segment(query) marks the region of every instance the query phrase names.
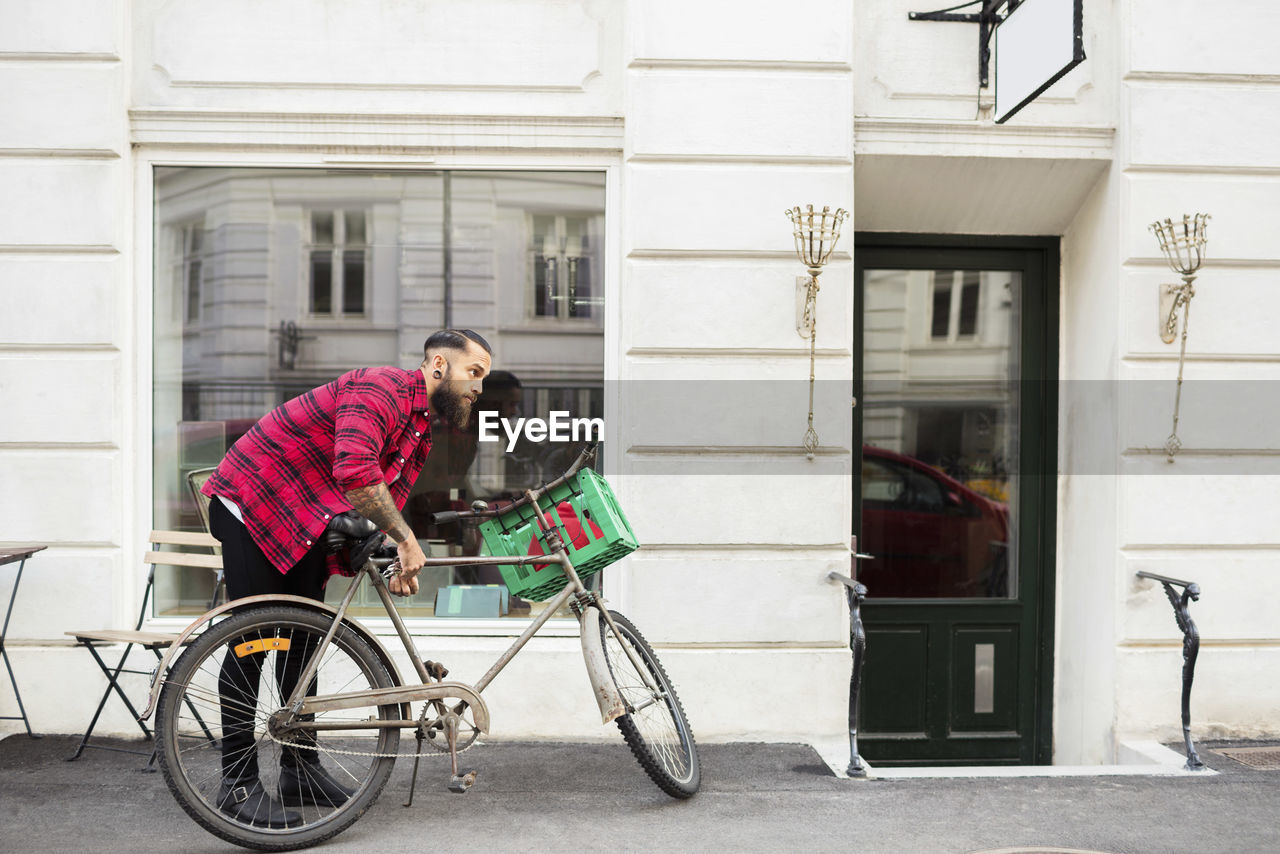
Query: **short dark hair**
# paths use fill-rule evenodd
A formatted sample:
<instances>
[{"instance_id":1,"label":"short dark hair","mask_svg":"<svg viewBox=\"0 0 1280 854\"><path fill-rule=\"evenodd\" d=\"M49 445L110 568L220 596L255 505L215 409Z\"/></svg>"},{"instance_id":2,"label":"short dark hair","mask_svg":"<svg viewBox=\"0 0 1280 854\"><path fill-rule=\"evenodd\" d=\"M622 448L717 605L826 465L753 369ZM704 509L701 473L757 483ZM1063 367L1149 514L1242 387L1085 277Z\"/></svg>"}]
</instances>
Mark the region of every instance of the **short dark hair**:
<instances>
[{"instance_id":1,"label":"short dark hair","mask_svg":"<svg viewBox=\"0 0 1280 854\"><path fill-rule=\"evenodd\" d=\"M470 329L449 329L435 332L428 337L424 344L424 362L432 351L444 349L459 351L466 351L469 341L476 343L491 356L493 352L491 346L481 335Z\"/></svg>"}]
</instances>

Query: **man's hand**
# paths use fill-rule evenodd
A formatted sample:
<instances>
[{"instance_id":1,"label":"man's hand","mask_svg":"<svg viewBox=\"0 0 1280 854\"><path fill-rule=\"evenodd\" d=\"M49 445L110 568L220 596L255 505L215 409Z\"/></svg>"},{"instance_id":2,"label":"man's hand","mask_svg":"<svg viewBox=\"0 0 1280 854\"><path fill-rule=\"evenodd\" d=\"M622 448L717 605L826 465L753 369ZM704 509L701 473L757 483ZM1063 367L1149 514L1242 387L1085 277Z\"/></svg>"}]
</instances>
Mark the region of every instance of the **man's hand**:
<instances>
[{"instance_id":1,"label":"man's hand","mask_svg":"<svg viewBox=\"0 0 1280 854\"><path fill-rule=\"evenodd\" d=\"M391 578L388 586L392 594L404 596L416 594L419 588L419 583L416 577L425 563L426 558L409 526L399 512L385 484L379 483L346 492L346 496L356 511L372 522L396 540L401 573Z\"/></svg>"},{"instance_id":2,"label":"man's hand","mask_svg":"<svg viewBox=\"0 0 1280 854\"><path fill-rule=\"evenodd\" d=\"M391 593L395 595L406 596L416 594L419 589L419 582L417 576L425 563L426 557L415 537L411 536L397 543L397 551L401 570L399 575L392 576L388 586Z\"/></svg>"}]
</instances>

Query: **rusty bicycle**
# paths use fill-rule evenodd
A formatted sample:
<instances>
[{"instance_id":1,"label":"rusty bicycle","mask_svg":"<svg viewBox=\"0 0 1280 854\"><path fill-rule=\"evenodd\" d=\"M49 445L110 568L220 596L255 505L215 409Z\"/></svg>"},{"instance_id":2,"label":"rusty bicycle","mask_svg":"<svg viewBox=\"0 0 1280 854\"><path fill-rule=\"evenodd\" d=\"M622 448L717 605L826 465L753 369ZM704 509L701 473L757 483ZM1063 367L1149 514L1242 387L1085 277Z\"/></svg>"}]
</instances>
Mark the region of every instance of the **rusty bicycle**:
<instances>
[{"instance_id":1,"label":"rusty bicycle","mask_svg":"<svg viewBox=\"0 0 1280 854\"><path fill-rule=\"evenodd\" d=\"M605 607L583 580L636 546L604 480L589 467L595 447L584 449L565 474L498 509L477 501L472 510L436 514L437 522L457 520L480 525L492 556L428 558L428 566L496 564L525 597L549 602L474 685L450 680L443 665L422 659L385 583L398 569L384 547L384 536L361 518L330 526L334 537L347 545L355 577L338 607L296 596L255 596L227 603L201 616L185 629L158 665L143 719L155 711L159 761L167 784L181 806L200 825L225 840L256 850L283 851L315 845L347 829L376 801L389 779L404 730L416 737L410 803L423 750L449 756L451 792L467 792L477 773L459 767L459 755L490 729L490 713L481 693L556 612L566 605L579 622L582 653L604 724L615 722L640 765L661 790L676 798L690 798L700 786L700 765L694 737L676 691L653 649L628 618ZM273 822L246 819L225 808L233 793L225 782L228 761L256 771L264 791L278 792L290 818ZM371 631L347 613L358 587L372 584L416 672L417 682L403 680L389 652ZM301 791L293 781L288 799L284 794L285 762L292 757L319 764L350 793L346 799ZM237 756L224 757L223 741L245 745Z\"/></svg>"}]
</instances>

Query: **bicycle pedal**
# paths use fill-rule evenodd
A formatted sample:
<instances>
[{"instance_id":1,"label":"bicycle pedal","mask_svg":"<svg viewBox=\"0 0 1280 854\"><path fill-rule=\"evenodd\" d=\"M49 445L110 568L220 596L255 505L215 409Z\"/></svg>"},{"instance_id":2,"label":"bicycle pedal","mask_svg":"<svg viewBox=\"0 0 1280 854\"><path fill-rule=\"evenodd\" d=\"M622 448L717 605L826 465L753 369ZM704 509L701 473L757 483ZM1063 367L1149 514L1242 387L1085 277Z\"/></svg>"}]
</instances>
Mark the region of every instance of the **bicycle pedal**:
<instances>
[{"instance_id":1,"label":"bicycle pedal","mask_svg":"<svg viewBox=\"0 0 1280 854\"><path fill-rule=\"evenodd\" d=\"M427 672L436 680L441 681L448 675L449 671L442 663L429 660L424 660L424 666Z\"/></svg>"},{"instance_id":2,"label":"bicycle pedal","mask_svg":"<svg viewBox=\"0 0 1280 854\"><path fill-rule=\"evenodd\" d=\"M453 793L460 794L465 794L475 782L479 771L471 770L459 775L454 775L448 784L448 790Z\"/></svg>"}]
</instances>

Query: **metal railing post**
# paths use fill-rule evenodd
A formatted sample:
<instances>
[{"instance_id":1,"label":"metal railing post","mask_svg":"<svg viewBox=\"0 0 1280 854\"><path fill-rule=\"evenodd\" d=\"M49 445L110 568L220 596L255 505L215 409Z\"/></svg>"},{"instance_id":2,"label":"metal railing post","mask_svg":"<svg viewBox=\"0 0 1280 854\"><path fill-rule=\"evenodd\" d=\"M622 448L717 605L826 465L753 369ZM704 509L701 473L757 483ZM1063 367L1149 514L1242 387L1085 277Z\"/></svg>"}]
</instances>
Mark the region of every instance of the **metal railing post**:
<instances>
[{"instance_id":1,"label":"metal railing post","mask_svg":"<svg viewBox=\"0 0 1280 854\"><path fill-rule=\"evenodd\" d=\"M828 579L842 583L850 611L850 647L852 655L852 664L849 693L848 722L850 742L850 760L846 774L853 779L867 777L867 771L859 755L857 743L858 723L858 707L862 670L866 647L866 636L860 613L861 605L868 592L866 587L852 578L833 571L828 574ZM852 539L851 553L854 559L868 559L872 556L858 553L856 547L856 538Z\"/></svg>"},{"instance_id":2,"label":"metal railing post","mask_svg":"<svg viewBox=\"0 0 1280 854\"><path fill-rule=\"evenodd\" d=\"M1189 613L1190 601L1198 601L1201 592L1198 584L1139 570L1138 577L1159 581L1174 610L1177 624L1184 636L1181 705L1181 718L1187 762L1183 768L1190 771L1202 770L1205 766L1198 756L1190 732L1190 698L1200 640L1198 630ZM1174 586L1183 588L1181 596L1174 590Z\"/></svg>"}]
</instances>

